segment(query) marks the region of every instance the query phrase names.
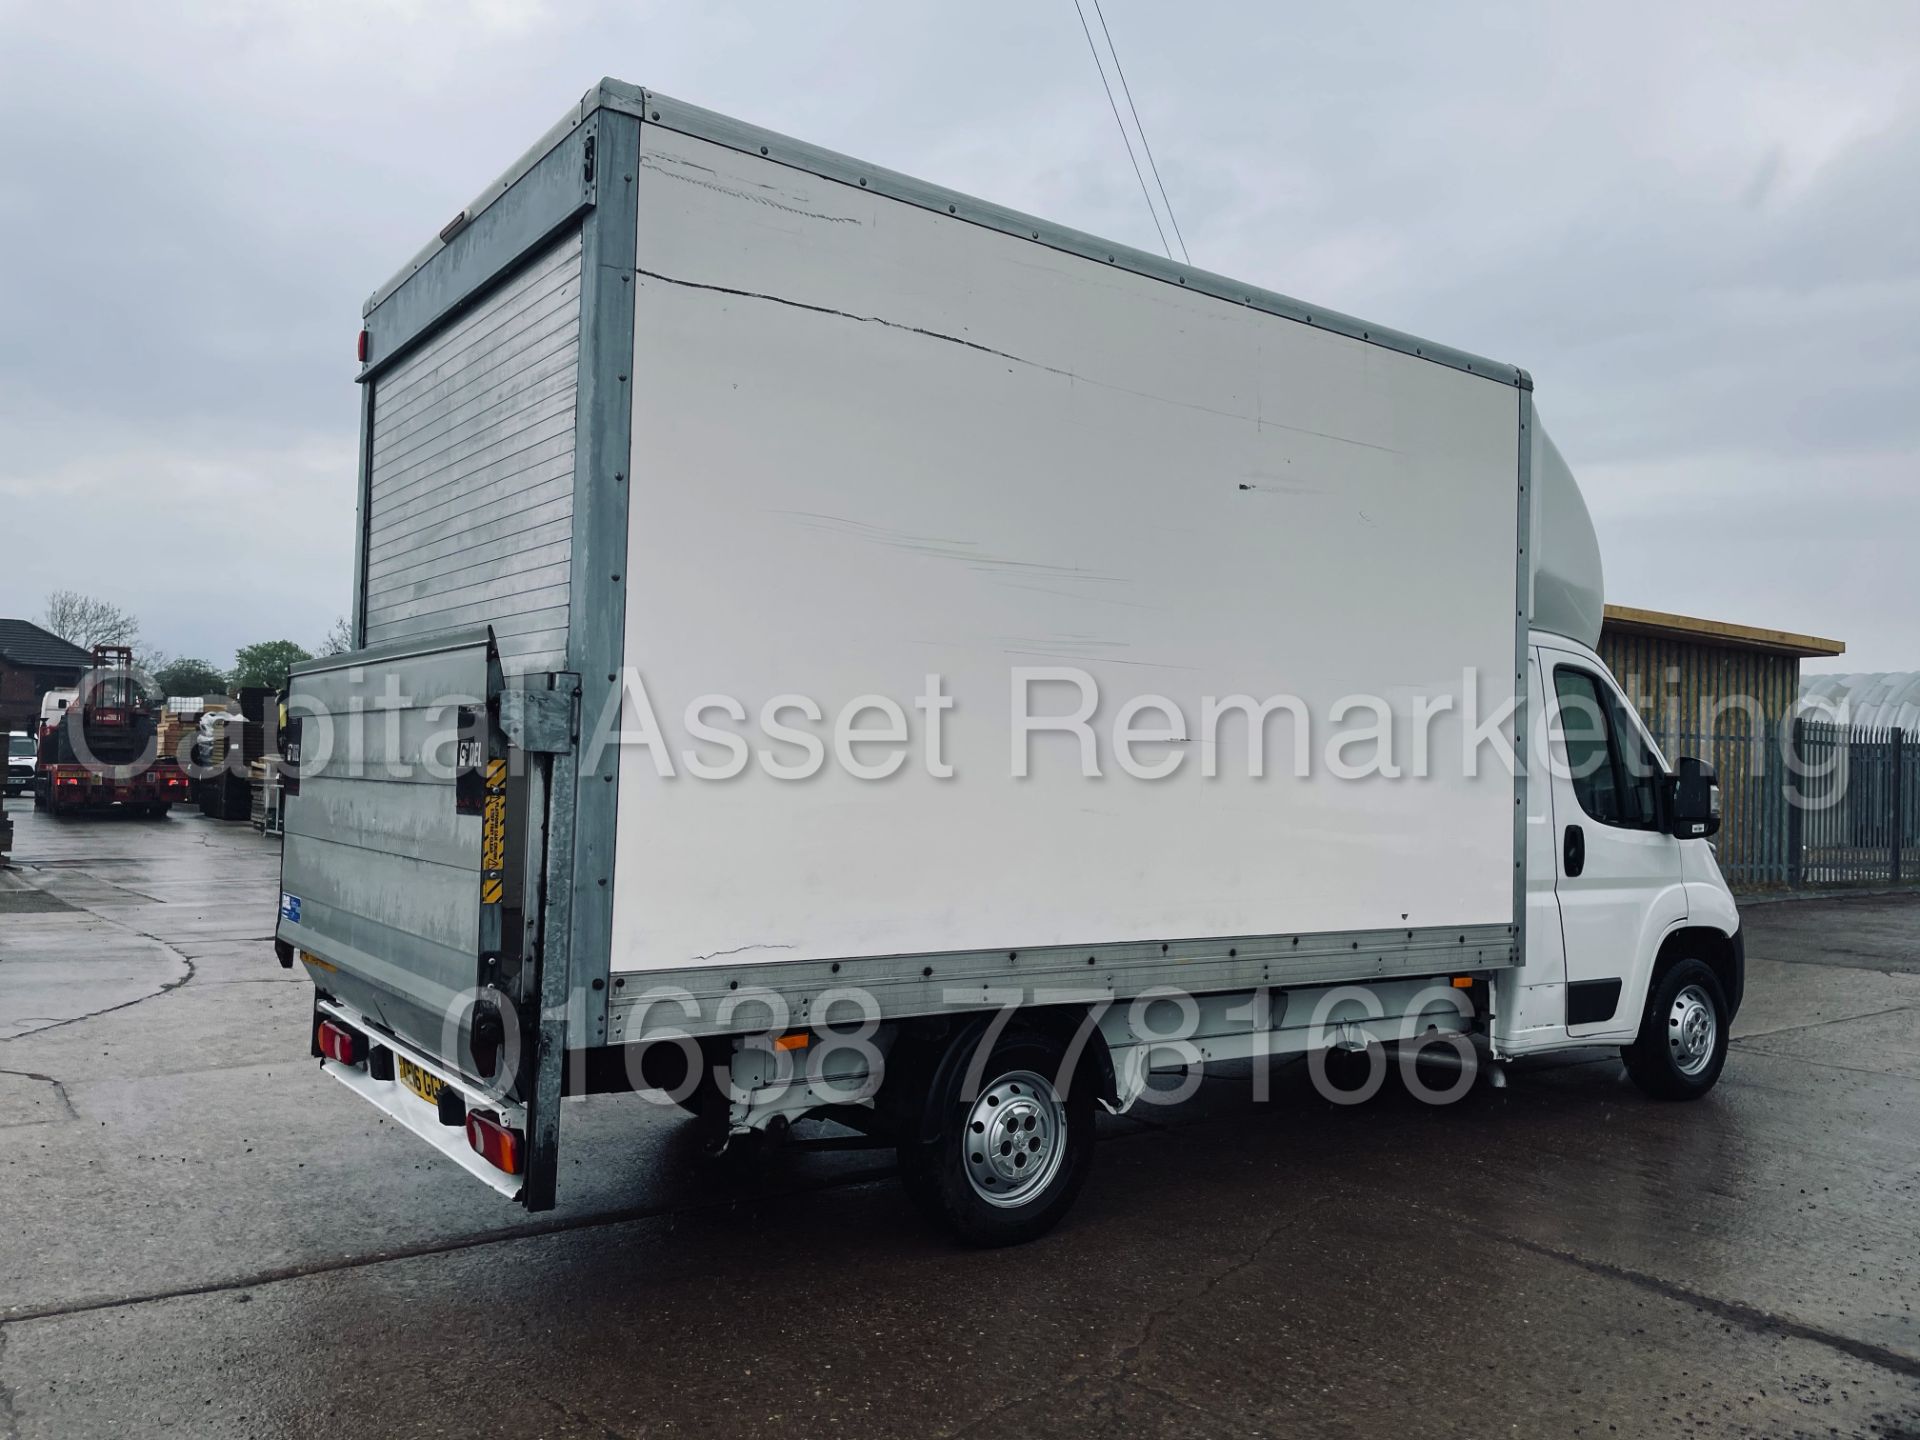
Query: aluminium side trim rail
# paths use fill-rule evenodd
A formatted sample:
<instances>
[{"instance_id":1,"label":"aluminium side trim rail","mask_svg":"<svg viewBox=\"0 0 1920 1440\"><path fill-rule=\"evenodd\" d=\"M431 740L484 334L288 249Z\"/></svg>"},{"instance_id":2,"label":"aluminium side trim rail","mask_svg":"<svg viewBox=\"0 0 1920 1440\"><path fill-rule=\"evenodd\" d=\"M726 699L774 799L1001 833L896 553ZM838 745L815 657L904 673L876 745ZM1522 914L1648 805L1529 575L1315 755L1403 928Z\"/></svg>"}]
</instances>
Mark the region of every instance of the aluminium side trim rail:
<instances>
[{"instance_id":1,"label":"aluminium side trim rail","mask_svg":"<svg viewBox=\"0 0 1920 1440\"><path fill-rule=\"evenodd\" d=\"M839 1002L823 1013L819 1001L835 992L862 990L874 997L880 1020L997 1009L1016 993L1028 1004L1108 996L1124 1000L1163 985L1195 994L1456 974L1513 967L1519 963L1513 924L1494 924L1154 941L752 964L614 973L609 1011L609 1043L628 1044L662 1034L721 1035L765 1028L768 998L777 997L791 1026L844 1025L853 1018Z\"/></svg>"}]
</instances>

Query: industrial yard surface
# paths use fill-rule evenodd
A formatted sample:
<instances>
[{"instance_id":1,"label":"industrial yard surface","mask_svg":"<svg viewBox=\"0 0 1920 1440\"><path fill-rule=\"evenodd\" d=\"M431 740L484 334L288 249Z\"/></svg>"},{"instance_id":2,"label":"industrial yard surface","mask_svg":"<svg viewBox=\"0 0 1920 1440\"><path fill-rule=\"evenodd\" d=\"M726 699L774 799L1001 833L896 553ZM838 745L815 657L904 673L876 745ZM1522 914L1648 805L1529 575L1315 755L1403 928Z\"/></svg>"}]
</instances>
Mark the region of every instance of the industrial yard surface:
<instances>
[{"instance_id":1,"label":"industrial yard surface","mask_svg":"<svg viewBox=\"0 0 1920 1440\"><path fill-rule=\"evenodd\" d=\"M1278 1070L1270 1103L1253 1104L1243 1067L1211 1073L1193 1101L1107 1122L1095 1183L1056 1234L1021 1249L965 1253L920 1221L893 1179L888 1152L774 1153L746 1163L701 1161L679 1114L628 1096L569 1105L559 1211L532 1218L445 1163L323 1075L307 1055L311 986L273 960L278 844L209 819L53 821L12 800L16 869L0 872L0 1189L0 1436L349 1434L550 1436L1096 1434L1914 1436L1920 1417L1920 896L1748 905L1749 988L1723 1081L1697 1105L1650 1103L1597 1050L1513 1070L1510 1087L1433 1110L1394 1090L1350 1111L1317 1099L1297 1065Z\"/></svg>"}]
</instances>

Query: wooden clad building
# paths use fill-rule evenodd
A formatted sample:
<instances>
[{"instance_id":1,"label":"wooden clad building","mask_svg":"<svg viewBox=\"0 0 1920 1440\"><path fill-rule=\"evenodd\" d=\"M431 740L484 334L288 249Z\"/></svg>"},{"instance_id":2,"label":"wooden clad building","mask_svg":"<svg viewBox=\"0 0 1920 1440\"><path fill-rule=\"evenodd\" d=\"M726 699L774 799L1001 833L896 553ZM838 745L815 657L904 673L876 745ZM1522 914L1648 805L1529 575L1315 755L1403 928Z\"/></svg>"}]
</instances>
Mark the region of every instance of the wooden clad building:
<instances>
[{"instance_id":1,"label":"wooden clad building","mask_svg":"<svg viewBox=\"0 0 1920 1440\"><path fill-rule=\"evenodd\" d=\"M1715 764L1722 788L1723 826L1716 844L1723 871L1736 886L1778 883L1790 872L1785 759L1803 660L1844 654L1844 642L1813 636L1608 604L1598 650L1646 722L1669 761L1690 754Z\"/></svg>"}]
</instances>

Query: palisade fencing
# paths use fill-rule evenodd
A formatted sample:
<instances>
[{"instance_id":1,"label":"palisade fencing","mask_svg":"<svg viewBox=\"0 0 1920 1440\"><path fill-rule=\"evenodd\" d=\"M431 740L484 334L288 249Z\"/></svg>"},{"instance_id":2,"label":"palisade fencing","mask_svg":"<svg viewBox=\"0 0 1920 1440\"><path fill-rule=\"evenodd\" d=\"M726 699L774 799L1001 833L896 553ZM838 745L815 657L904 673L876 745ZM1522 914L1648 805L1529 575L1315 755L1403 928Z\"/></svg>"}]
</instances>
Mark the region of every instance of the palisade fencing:
<instances>
[{"instance_id":1,"label":"palisade fencing","mask_svg":"<svg viewBox=\"0 0 1920 1440\"><path fill-rule=\"evenodd\" d=\"M1720 788L1722 825L1713 843L1721 869L1731 886L1748 887L1785 883L1789 868L1791 795L1785 783L1784 747L1765 725L1743 714L1726 718L1731 722L1708 733L1695 731L1660 737L1670 761L1682 755L1698 757L1714 767Z\"/></svg>"},{"instance_id":2,"label":"palisade fencing","mask_svg":"<svg viewBox=\"0 0 1920 1440\"><path fill-rule=\"evenodd\" d=\"M1771 728L1741 714L1712 730L1671 731L1657 736L1670 759L1689 754L1713 764L1721 790L1722 826L1713 844L1728 884L1742 889L1920 881L1920 732L1854 726L1802 717Z\"/></svg>"},{"instance_id":3,"label":"palisade fencing","mask_svg":"<svg viewBox=\"0 0 1920 1440\"><path fill-rule=\"evenodd\" d=\"M1791 856L1795 862L1786 884L1914 880L1920 867L1920 737L1897 728L1876 730L1802 719L1795 723L1795 745L1803 765L1797 784L1805 802L1791 807Z\"/></svg>"}]
</instances>

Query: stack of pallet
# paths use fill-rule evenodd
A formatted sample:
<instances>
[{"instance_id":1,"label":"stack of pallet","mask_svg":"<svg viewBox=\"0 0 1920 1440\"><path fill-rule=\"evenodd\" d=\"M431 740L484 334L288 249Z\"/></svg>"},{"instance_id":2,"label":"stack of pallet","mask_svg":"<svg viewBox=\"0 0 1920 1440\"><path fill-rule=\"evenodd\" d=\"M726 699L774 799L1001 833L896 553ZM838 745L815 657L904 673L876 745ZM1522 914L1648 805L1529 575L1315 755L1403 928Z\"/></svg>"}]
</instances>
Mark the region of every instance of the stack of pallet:
<instances>
[{"instance_id":1,"label":"stack of pallet","mask_svg":"<svg viewBox=\"0 0 1920 1440\"><path fill-rule=\"evenodd\" d=\"M156 732L157 747L156 754L158 758L186 762L197 724L197 717L186 718L177 713L169 712L158 717Z\"/></svg>"},{"instance_id":2,"label":"stack of pallet","mask_svg":"<svg viewBox=\"0 0 1920 1440\"><path fill-rule=\"evenodd\" d=\"M281 756L270 755L250 763L251 817L253 827L267 836L283 834L281 821L282 805L282 780L280 768Z\"/></svg>"}]
</instances>

